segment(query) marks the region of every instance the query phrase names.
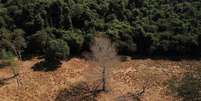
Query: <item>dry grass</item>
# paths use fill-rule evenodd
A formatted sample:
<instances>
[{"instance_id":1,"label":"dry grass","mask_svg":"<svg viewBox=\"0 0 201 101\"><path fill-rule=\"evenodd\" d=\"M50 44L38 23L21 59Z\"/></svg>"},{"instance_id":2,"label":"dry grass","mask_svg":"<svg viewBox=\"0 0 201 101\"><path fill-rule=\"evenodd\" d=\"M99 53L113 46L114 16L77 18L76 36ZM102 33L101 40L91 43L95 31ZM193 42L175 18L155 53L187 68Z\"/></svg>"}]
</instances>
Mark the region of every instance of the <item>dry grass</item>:
<instances>
[{"instance_id":1,"label":"dry grass","mask_svg":"<svg viewBox=\"0 0 201 101\"><path fill-rule=\"evenodd\" d=\"M99 101L118 101L117 97L118 98L121 96L133 93L140 90L146 85L146 89L144 93L140 98L143 101L172 101L179 100L167 94L167 85L164 83L173 76L180 77L186 71L185 68L191 67L195 64L200 62L198 61L185 61L187 60L179 61L162 60L140 59L136 59L138 60L133 60L122 62L120 66L113 71L112 82L110 85L111 91L107 93L103 93L99 95L96 99ZM31 67L35 64L41 60L36 59L28 60L20 63L23 65L19 67L20 76L18 77L20 81L20 86L17 86L16 79L12 79L5 82L7 83L0 88L0 101L57 101L55 100L57 97L59 92L65 89L67 89L73 85L85 80L88 78L84 78L83 74L85 70L90 70L88 69L94 67L88 62L82 59L74 58L66 62L63 62L61 67L55 71L47 72L34 72ZM6 78L12 76L12 72L7 68L2 68L4 69L0 69L0 78Z\"/></svg>"}]
</instances>

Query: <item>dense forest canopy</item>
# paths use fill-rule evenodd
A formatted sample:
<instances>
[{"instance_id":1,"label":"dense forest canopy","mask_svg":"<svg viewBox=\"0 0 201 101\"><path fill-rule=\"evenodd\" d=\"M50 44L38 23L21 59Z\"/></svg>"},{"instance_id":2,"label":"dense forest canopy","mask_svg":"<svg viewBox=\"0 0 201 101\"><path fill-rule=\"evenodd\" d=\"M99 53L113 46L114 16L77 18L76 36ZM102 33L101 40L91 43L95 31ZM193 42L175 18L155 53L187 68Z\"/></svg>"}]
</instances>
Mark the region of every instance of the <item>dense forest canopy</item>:
<instances>
[{"instance_id":1,"label":"dense forest canopy","mask_svg":"<svg viewBox=\"0 0 201 101\"><path fill-rule=\"evenodd\" d=\"M196 55L201 55L201 0L0 0L0 51L1 55L10 53L11 52L17 56L21 56L22 53L35 53L47 56L52 56L56 58L62 59L71 55L79 54L84 51L89 49L90 42L93 38L95 34L100 32L109 37L116 46L120 54L132 55L136 53L145 55L162 54Z\"/></svg>"}]
</instances>

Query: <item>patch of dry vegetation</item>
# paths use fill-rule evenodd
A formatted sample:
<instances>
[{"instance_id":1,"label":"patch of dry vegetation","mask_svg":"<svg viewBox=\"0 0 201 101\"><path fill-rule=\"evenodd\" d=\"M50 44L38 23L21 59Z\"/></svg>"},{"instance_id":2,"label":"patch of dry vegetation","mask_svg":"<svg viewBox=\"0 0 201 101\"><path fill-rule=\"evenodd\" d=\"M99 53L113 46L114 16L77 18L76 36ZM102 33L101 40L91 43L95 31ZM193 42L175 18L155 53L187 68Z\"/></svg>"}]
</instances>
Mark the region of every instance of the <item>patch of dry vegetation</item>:
<instances>
[{"instance_id":1,"label":"patch of dry vegetation","mask_svg":"<svg viewBox=\"0 0 201 101\"><path fill-rule=\"evenodd\" d=\"M186 70L189 66L193 67L193 64L199 63L199 61L180 61L174 62L176 61L163 60L139 59L137 60L132 60L121 63L113 72L111 81L110 85L111 91L107 93L102 93L97 96L95 100L102 101L117 101L121 96L130 98L134 95L138 93L138 92L142 92L143 88L146 87L142 95L138 97L143 101L174 101L178 99L167 94L167 84L164 83L173 76L181 77ZM66 90L69 91L79 83L85 81L87 78L84 77L84 71L89 70L95 66L88 61L82 59L74 58L66 62L62 62L61 68L55 71L49 72L35 72L32 70L32 66L41 60L34 59L22 62L22 65L19 70L19 74L20 72L19 78L22 86L17 87L16 79L12 79L8 81L6 85L0 87L0 100L3 101L53 101L57 99L61 92ZM8 77L13 74L8 68L0 69L0 74L2 78ZM65 101L73 101L67 99Z\"/></svg>"}]
</instances>

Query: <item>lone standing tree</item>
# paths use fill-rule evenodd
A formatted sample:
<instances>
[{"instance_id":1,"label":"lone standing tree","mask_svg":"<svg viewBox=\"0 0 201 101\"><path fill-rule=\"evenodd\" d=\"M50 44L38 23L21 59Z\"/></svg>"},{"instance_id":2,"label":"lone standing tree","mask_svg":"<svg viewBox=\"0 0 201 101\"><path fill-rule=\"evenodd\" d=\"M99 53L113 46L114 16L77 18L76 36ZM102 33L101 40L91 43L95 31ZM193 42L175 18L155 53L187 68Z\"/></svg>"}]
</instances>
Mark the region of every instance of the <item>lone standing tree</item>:
<instances>
[{"instance_id":1,"label":"lone standing tree","mask_svg":"<svg viewBox=\"0 0 201 101\"><path fill-rule=\"evenodd\" d=\"M115 60L117 60L116 51L115 47L114 46L108 38L101 36L99 36L94 38L94 41L91 47L91 50L93 54L93 58L96 63L98 64L97 68L95 68L93 69L97 71L96 75L99 75L100 78L99 78L101 82L101 90L105 92L106 91L108 91L108 88L109 78L111 74L112 70L111 66L112 68L114 65Z\"/></svg>"}]
</instances>

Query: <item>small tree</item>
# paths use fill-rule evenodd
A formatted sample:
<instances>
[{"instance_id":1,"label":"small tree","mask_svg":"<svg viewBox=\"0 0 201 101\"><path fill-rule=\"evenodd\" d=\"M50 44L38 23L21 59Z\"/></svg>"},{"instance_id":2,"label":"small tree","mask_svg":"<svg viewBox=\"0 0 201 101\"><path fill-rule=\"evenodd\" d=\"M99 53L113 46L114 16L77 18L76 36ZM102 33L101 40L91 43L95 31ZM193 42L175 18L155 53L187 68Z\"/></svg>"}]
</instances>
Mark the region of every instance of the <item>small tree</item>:
<instances>
[{"instance_id":1,"label":"small tree","mask_svg":"<svg viewBox=\"0 0 201 101\"><path fill-rule=\"evenodd\" d=\"M18 74L17 68L16 67L16 63L14 62L16 62L14 58L15 58L15 57L12 52L8 51L7 51L4 49L0 49L0 58L1 62L0 60L0 66L1 64L4 68L4 66L8 66L11 67L12 73L13 73L13 77L17 76ZM0 67L1 69L1 66Z\"/></svg>"},{"instance_id":2,"label":"small tree","mask_svg":"<svg viewBox=\"0 0 201 101\"><path fill-rule=\"evenodd\" d=\"M14 56L10 54L14 54L19 60L23 59L21 57L21 52L22 54L23 50L26 46L26 42L24 38L25 31L24 33L24 31L20 29L16 29L12 32L8 30L4 29L0 29L0 50L3 50L1 51L4 55L4 60L7 60L7 64L8 62L11 66L11 69L13 73L13 77L15 77L19 75L18 71L19 71L14 62ZM18 86L20 82L18 78L16 78L17 80ZM8 56L5 55L7 54ZM9 53L10 52L12 53Z\"/></svg>"},{"instance_id":3,"label":"small tree","mask_svg":"<svg viewBox=\"0 0 201 101\"><path fill-rule=\"evenodd\" d=\"M0 48L0 61L1 59L0 64L1 65L4 67L5 66L9 66L12 72L13 76L11 78L15 77L19 75L19 70L18 65L20 64L17 65L14 54L10 51L7 51L4 49L1 50Z\"/></svg>"},{"instance_id":4,"label":"small tree","mask_svg":"<svg viewBox=\"0 0 201 101\"><path fill-rule=\"evenodd\" d=\"M20 29L17 29L12 32L9 31L5 29L0 29L0 40L1 44L0 42L1 47L8 50L13 52L20 60L21 58L21 54L23 50L26 46L26 43L24 37L24 31Z\"/></svg>"},{"instance_id":5,"label":"small tree","mask_svg":"<svg viewBox=\"0 0 201 101\"><path fill-rule=\"evenodd\" d=\"M113 46L111 42L108 38L101 36L99 36L94 38L94 41L91 47L91 50L93 54L93 59L98 66L97 67L93 69L94 71L95 69L96 73L95 75L99 75L100 78L99 78L101 82L101 91L108 91L108 87L109 79L112 69L112 65L114 65L114 63L117 59L116 55L117 53L114 46ZM94 75L93 77L95 77Z\"/></svg>"}]
</instances>

